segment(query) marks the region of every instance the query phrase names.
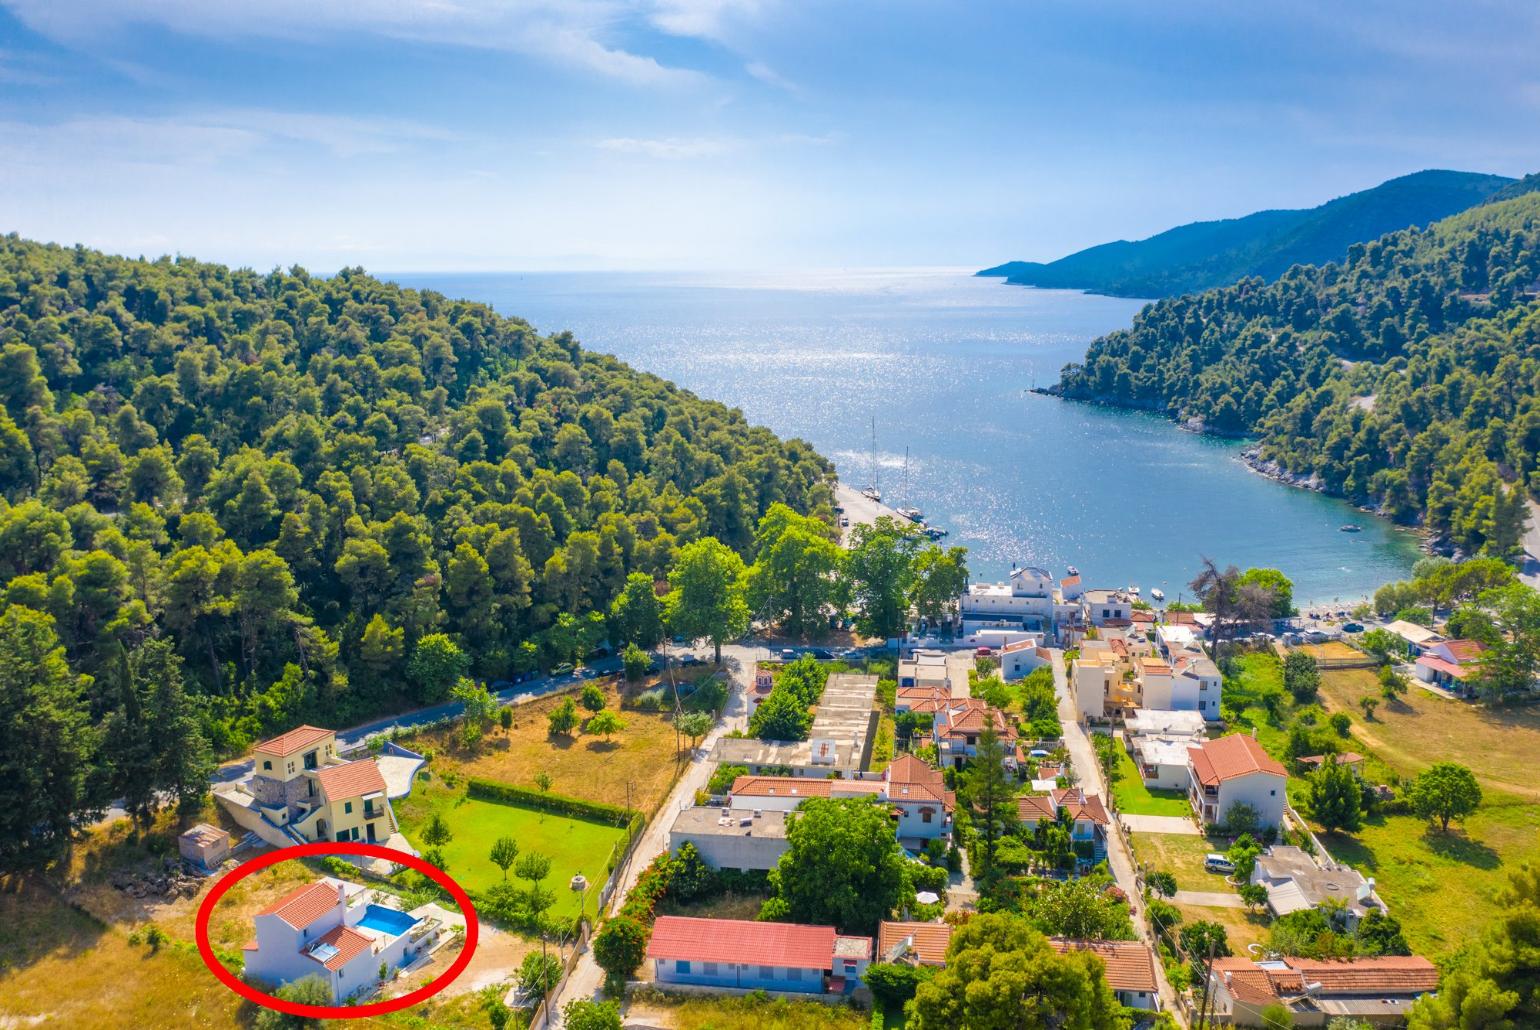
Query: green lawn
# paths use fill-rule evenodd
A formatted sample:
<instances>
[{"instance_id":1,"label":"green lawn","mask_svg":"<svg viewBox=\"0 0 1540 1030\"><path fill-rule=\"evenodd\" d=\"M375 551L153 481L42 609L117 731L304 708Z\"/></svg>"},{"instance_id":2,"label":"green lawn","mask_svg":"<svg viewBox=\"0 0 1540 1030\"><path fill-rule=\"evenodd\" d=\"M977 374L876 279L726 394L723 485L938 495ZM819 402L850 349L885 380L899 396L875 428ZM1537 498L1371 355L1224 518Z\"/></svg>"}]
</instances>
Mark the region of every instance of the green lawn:
<instances>
[{"instance_id":1,"label":"green lawn","mask_svg":"<svg viewBox=\"0 0 1540 1030\"><path fill-rule=\"evenodd\" d=\"M1190 815L1192 810L1189 801L1181 791L1167 790L1151 790L1144 785L1131 755L1126 750L1119 748L1119 763L1113 770L1112 792L1117 809L1122 813L1181 817Z\"/></svg>"},{"instance_id":2,"label":"green lawn","mask_svg":"<svg viewBox=\"0 0 1540 1030\"><path fill-rule=\"evenodd\" d=\"M436 807L454 834L451 842L441 848L449 875L472 894L485 889L502 880L502 873L489 859L492 843L501 836L511 836L518 842L521 853L538 852L552 858L551 873L545 884L558 898L550 913L561 918L578 913L578 896L567 888L572 876L581 872L590 882L585 908L594 914L598 890L607 877L606 863L616 843L624 839L624 828L542 812L528 808L473 799L440 791ZM410 815L402 812L402 830L414 847L425 850L419 835L429 816L416 806Z\"/></svg>"},{"instance_id":3,"label":"green lawn","mask_svg":"<svg viewBox=\"0 0 1540 1030\"><path fill-rule=\"evenodd\" d=\"M1136 860L1152 871L1164 871L1172 873L1180 890L1219 892L1230 892L1234 890L1220 874L1210 872L1204 868L1205 856L1211 852L1225 852L1229 846L1227 841L1193 835L1134 832L1131 836Z\"/></svg>"}]
</instances>

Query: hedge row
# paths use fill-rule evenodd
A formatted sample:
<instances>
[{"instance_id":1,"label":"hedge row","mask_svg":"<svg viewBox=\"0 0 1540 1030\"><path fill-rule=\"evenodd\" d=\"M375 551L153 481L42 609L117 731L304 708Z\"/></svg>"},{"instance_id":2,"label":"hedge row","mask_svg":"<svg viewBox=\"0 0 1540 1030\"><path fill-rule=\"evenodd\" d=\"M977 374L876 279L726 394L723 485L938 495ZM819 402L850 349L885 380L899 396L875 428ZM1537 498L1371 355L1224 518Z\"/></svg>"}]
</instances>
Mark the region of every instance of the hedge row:
<instances>
[{"instance_id":1,"label":"hedge row","mask_svg":"<svg viewBox=\"0 0 1540 1030\"><path fill-rule=\"evenodd\" d=\"M466 793L471 798L500 803L515 804L553 813L598 821L624 828L641 815L634 810L628 810L620 806L527 789L509 784L472 777L468 782Z\"/></svg>"}]
</instances>

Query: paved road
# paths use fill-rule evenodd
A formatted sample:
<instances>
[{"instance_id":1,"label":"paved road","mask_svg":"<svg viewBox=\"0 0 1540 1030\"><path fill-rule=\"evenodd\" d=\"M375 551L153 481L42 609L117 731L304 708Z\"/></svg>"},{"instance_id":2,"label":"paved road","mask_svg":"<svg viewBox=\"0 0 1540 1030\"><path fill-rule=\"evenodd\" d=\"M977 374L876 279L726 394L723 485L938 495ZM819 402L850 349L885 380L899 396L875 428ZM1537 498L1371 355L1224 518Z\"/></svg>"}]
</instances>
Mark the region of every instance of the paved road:
<instances>
[{"instance_id":1,"label":"paved road","mask_svg":"<svg viewBox=\"0 0 1540 1030\"><path fill-rule=\"evenodd\" d=\"M747 726L747 692L752 686L756 661L771 656L766 648L726 644L723 648L723 665L731 672L730 693L721 719L693 755L690 767L686 769L655 817L644 831L609 903L608 913L618 912L626 894L653 859L667 849L667 836L675 813L693 803L696 792L706 786L716 765L705 757L724 733ZM599 997L604 976L589 950L582 955L559 993L553 1000L552 1011L559 1012L569 1001Z\"/></svg>"},{"instance_id":2,"label":"paved road","mask_svg":"<svg viewBox=\"0 0 1540 1030\"><path fill-rule=\"evenodd\" d=\"M859 524L873 524L879 516L887 516L899 521L906 521L894 509L880 502L873 501L861 494L859 490L840 482L836 486L836 503L844 509L844 515L851 525L842 531L842 544L848 544L849 531Z\"/></svg>"},{"instance_id":3,"label":"paved road","mask_svg":"<svg viewBox=\"0 0 1540 1030\"><path fill-rule=\"evenodd\" d=\"M446 702L440 704L375 720L336 732L340 748L345 749L364 742L369 736L393 729L405 729L424 725L461 714L464 707L461 702ZM498 691L494 695L501 705L519 704L581 682L594 676L621 671L621 660L614 656L598 660L570 674L529 681ZM220 767L211 778L214 783L237 781L252 771L252 761L248 759Z\"/></svg>"},{"instance_id":4,"label":"paved road","mask_svg":"<svg viewBox=\"0 0 1540 1030\"><path fill-rule=\"evenodd\" d=\"M1052 648L1050 653L1065 743L1078 784L1087 791L1100 793L1105 800L1111 797L1085 728L1080 724L1069 686L1062 649ZM1116 882L1127 896L1133 923L1140 940L1153 948L1157 943L1152 939L1142 914L1143 901L1135 873L1135 865L1125 837L1116 826L1108 833L1108 863ZM1158 960L1156 974L1163 1007L1181 1024L1185 1025L1183 1014Z\"/></svg>"},{"instance_id":5,"label":"paved road","mask_svg":"<svg viewBox=\"0 0 1540 1030\"><path fill-rule=\"evenodd\" d=\"M1532 500L1528 502L1529 512L1529 523L1523 539L1524 556L1521 565L1520 578L1533 588L1540 589L1540 503Z\"/></svg>"}]
</instances>

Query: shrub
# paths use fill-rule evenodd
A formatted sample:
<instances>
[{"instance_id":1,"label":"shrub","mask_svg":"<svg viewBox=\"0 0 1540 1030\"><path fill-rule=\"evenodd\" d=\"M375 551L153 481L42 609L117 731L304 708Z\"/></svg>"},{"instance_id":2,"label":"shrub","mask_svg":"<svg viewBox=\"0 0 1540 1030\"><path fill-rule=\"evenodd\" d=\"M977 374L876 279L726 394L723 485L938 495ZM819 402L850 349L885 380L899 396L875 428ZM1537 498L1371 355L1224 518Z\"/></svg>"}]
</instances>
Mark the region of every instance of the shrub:
<instances>
[{"instance_id":1,"label":"shrub","mask_svg":"<svg viewBox=\"0 0 1540 1030\"><path fill-rule=\"evenodd\" d=\"M878 1004L875 1009L880 1012L883 1007L899 1007L913 997L919 985L930 978L935 971L930 967L913 966L905 963L877 962L869 966L863 979Z\"/></svg>"},{"instance_id":2,"label":"shrub","mask_svg":"<svg viewBox=\"0 0 1540 1030\"><path fill-rule=\"evenodd\" d=\"M498 803L518 805L558 814L604 822L616 826L626 826L633 818L633 813L620 806L574 798L542 791L534 791L509 784L473 777L468 781L466 795L471 798Z\"/></svg>"},{"instance_id":3,"label":"shrub","mask_svg":"<svg viewBox=\"0 0 1540 1030\"><path fill-rule=\"evenodd\" d=\"M1335 712L1330 718L1330 722L1332 727L1339 737L1347 738L1349 735L1351 724L1351 717L1345 712Z\"/></svg>"},{"instance_id":4,"label":"shrub","mask_svg":"<svg viewBox=\"0 0 1540 1030\"><path fill-rule=\"evenodd\" d=\"M629 978L641 965L644 960L650 934L647 925L623 912L604 923L594 940L593 948L595 960L611 979L623 981ZM631 903L628 896L627 907Z\"/></svg>"}]
</instances>

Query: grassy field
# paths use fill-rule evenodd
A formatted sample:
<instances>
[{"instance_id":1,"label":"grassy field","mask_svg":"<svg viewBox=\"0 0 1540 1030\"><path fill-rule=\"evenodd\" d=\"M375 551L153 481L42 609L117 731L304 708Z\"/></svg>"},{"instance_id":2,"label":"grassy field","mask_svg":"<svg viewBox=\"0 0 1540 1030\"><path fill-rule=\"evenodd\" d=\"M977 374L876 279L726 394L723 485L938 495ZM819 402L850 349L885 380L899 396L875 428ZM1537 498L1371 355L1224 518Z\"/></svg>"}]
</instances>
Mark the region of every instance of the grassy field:
<instances>
[{"instance_id":1,"label":"grassy field","mask_svg":"<svg viewBox=\"0 0 1540 1030\"><path fill-rule=\"evenodd\" d=\"M1342 641L1329 641L1321 644L1312 644L1302 645L1299 649L1315 658L1322 660L1350 660L1363 659L1367 656L1362 652Z\"/></svg>"},{"instance_id":2,"label":"grassy field","mask_svg":"<svg viewBox=\"0 0 1540 1030\"><path fill-rule=\"evenodd\" d=\"M1372 819L1356 836L1330 835L1321 838L1334 857L1375 878L1378 891L1400 922L1413 949L1432 957L1443 956L1479 934L1496 913L1495 895L1508 884L1508 872L1524 859L1534 857L1540 837L1540 807L1513 796L1489 793L1482 808L1461 827L1453 826L1447 835L1414 816L1394 816Z\"/></svg>"},{"instance_id":3,"label":"grassy field","mask_svg":"<svg viewBox=\"0 0 1540 1030\"><path fill-rule=\"evenodd\" d=\"M1182 792L1169 790L1151 790L1144 785L1132 756L1120 747L1118 764L1113 771L1112 793L1118 810L1124 813L1163 816L1188 816L1192 810L1189 801Z\"/></svg>"},{"instance_id":4,"label":"grassy field","mask_svg":"<svg viewBox=\"0 0 1540 1030\"><path fill-rule=\"evenodd\" d=\"M1442 698L1414 685L1394 703L1381 703L1372 722L1364 721L1357 701L1365 695L1379 697L1379 686L1374 670L1329 670L1322 673L1321 695L1329 711L1346 711L1354 717L1354 734L1391 766L1406 774L1414 774L1438 760L1453 760L1469 766L1487 787L1540 801L1540 780L1535 777L1536 756L1540 754L1540 708L1495 708Z\"/></svg>"},{"instance_id":5,"label":"grassy field","mask_svg":"<svg viewBox=\"0 0 1540 1030\"><path fill-rule=\"evenodd\" d=\"M490 847L498 837L509 836L519 843L521 853L538 852L552 859L551 873L544 885L555 892L556 902L550 913L559 918L577 914L579 897L567 888L572 876L581 872L593 887L588 893L585 907L592 914L597 901L597 888L607 877L606 863L616 843L624 839L624 828L539 811L521 806L470 799L444 785L441 780L421 786L397 810L405 835L418 850L425 850L420 834L433 812L440 812L454 836L442 849L446 870L463 888L476 893L504 880L502 872L489 860Z\"/></svg>"},{"instance_id":6,"label":"grassy field","mask_svg":"<svg viewBox=\"0 0 1540 1030\"><path fill-rule=\"evenodd\" d=\"M1211 852L1224 852L1229 847L1229 842L1193 835L1145 833L1137 832L1131 835L1136 859L1152 871L1167 871L1174 875L1179 890L1225 892L1233 890L1222 875L1210 872L1204 868L1204 857Z\"/></svg>"},{"instance_id":7,"label":"grassy field","mask_svg":"<svg viewBox=\"0 0 1540 1030\"><path fill-rule=\"evenodd\" d=\"M552 793L623 806L627 804L629 791L631 806L649 814L664 797L676 778L680 759L670 714L625 709L620 713L626 727L606 741L594 735L549 736L547 716L564 698L552 695L514 708L514 726L507 732L496 726L474 752L465 752L453 739L452 731L441 730L418 734L402 741L406 747L434 752L428 769L435 780L448 774L481 777L532 789L537 772L550 775ZM609 709L616 709L619 698L614 682L601 682Z\"/></svg>"},{"instance_id":8,"label":"grassy field","mask_svg":"<svg viewBox=\"0 0 1540 1030\"><path fill-rule=\"evenodd\" d=\"M1176 907L1181 912L1183 925L1204 921L1217 923L1225 928L1227 941L1233 954L1247 955L1246 946L1252 943L1261 943L1267 939L1269 916L1254 914L1243 909L1214 906L1200 906L1177 903Z\"/></svg>"},{"instance_id":9,"label":"grassy field","mask_svg":"<svg viewBox=\"0 0 1540 1030\"><path fill-rule=\"evenodd\" d=\"M870 1014L842 1004L757 997L685 998L649 991L636 995L627 1012L629 1019L668 1025L680 1030L869 1030Z\"/></svg>"}]
</instances>

